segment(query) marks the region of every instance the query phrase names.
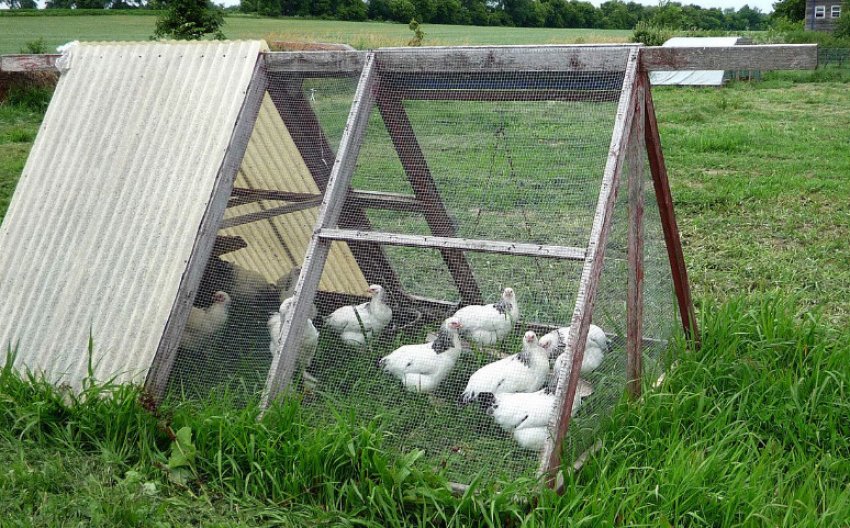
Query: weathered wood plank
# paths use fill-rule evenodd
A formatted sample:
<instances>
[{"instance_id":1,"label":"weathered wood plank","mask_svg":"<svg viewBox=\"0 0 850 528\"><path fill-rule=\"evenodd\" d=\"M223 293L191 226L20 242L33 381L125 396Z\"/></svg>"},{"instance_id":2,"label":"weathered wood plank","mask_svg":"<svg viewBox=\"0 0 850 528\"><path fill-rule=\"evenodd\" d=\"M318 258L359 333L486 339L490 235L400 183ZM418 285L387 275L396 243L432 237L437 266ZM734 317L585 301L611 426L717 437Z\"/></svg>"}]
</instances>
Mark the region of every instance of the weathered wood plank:
<instances>
[{"instance_id":1,"label":"weathered wood plank","mask_svg":"<svg viewBox=\"0 0 850 528\"><path fill-rule=\"evenodd\" d=\"M667 250L681 319L685 334L698 348L700 341L695 314L679 232L675 216L672 198L652 97L651 90L645 90L645 110L646 114L645 139L650 167ZM648 83L648 75L643 71L644 82Z\"/></svg>"},{"instance_id":2,"label":"weathered wood plank","mask_svg":"<svg viewBox=\"0 0 850 528\"><path fill-rule=\"evenodd\" d=\"M513 101L557 101L578 102L582 101L597 102L609 102L619 100L619 90L547 90L543 89L527 90L473 90L425 89L411 89L400 92L400 98L405 100L485 101L490 102Z\"/></svg>"},{"instance_id":3,"label":"weathered wood plank","mask_svg":"<svg viewBox=\"0 0 850 528\"><path fill-rule=\"evenodd\" d=\"M294 288L293 308L281 322L280 347L273 358L261 402L261 408L266 409L277 396L288 387L294 372L299 354L304 325L318 286L331 245L331 241L323 239L314 233L308 246L301 272ZM366 57L354 99L321 205L317 220L317 229L326 229L337 224L343 208L344 198L348 190L374 102L374 88L377 76L374 66L374 55L370 53Z\"/></svg>"},{"instance_id":4,"label":"weathered wood plank","mask_svg":"<svg viewBox=\"0 0 850 528\"><path fill-rule=\"evenodd\" d=\"M353 51L294 51L290 52L265 52L268 71L288 74L296 77L357 76L362 70L365 52Z\"/></svg>"},{"instance_id":5,"label":"weathered wood plank","mask_svg":"<svg viewBox=\"0 0 850 528\"><path fill-rule=\"evenodd\" d=\"M455 236L455 230L432 176L426 160L416 139L416 135L397 93L379 89L376 102L395 149L416 197L424 208L423 213L431 231L435 236L450 237ZM455 250L445 248L440 250L441 255L450 272L464 304L480 304L484 301L473 272L463 253Z\"/></svg>"},{"instance_id":6,"label":"weathered wood plank","mask_svg":"<svg viewBox=\"0 0 850 528\"><path fill-rule=\"evenodd\" d=\"M603 176L588 247L570 328L570 338L567 344L568 350L573 351L573 362L568 379L564 379L565 372L558 381L556 392L556 409L550 422L550 435L541 455L540 472L546 475L549 486L555 486L561 462L561 445L570 425L571 411L579 379L580 367L583 360L586 339L591 321L595 297L603 267L605 248L610 230L621 172L633 119L637 93L635 87L638 63L638 48L631 48L625 74L623 88L616 116L607 160Z\"/></svg>"},{"instance_id":7,"label":"weathered wood plank","mask_svg":"<svg viewBox=\"0 0 850 528\"><path fill-rule=\"evenodd\" d=\"M321 202L321 196L311 200L294 202L289 204L239 216L226 219L222 221L220 228L225 229L265 220L279 216L319 206Z\"/></svg>"},{"instance_id":8,"label":"weathered wood plank","mask_svg":"<svg viewBox=\"0 0 850 528\"><path fill-rule=\"evenodd\" d=\"M379 70L383 72L388 71L448 71L452 72L481 71L497 72L518 71L594 71L621 72L625 69L630 46L574 46L551 45L547 46L472 46L450 47L388 48L376 50Z\"/></svg>"},{"instance_id":9,"label":"weathered wood plank","mask_svg":"<svg viewBox=\"0 0 850 528\"><path fill-rule=\"evenodd\" d=\"M270 74L271 83L277 87L269 93L310 173L319 189L324 192L327 186L334 161L335 153L310 104L304 96L301 79L293 80L279 74ZM400 297L404 295L403 288L387 258L379 246L360 244L349 244L349 248L359 267L369 283L382 284L387 290ZM370 229L371 225L364 211L353 203L345 202L339 220L339 225L344 228L361 229Z\"/></svg>"},{"instance_id":10,"label":"weathered wood plank","mask_svg":"<svg viewBox=\"0 0 850 528\"><path fill-rule=\"evenodd\" d=\"M62 55L56 54L14 54L12 55L0 55L0 72L24 72L47 71L56 71L56 61Z\"/></svg>"},{"instance_id":11,"label":"weathered wood plank","mask_svg":"<svg viewBox=\"0 0 850 528\"><path fill-rule=\"evenodd\" d=\"M197 237L184 273L181 278L177 296L175 300L145 382L145 387L158 402L164 397L179 344L185 326L205 268L215 245L217 232L228 202L238 169L242 162L268 82L263 57L259 56L223 160L215 180L210 201L203 217Z\"/></svg>"},{"instance_id":12,"label":"weathered wood plank","mask_svg":"<svg viewBox=\"0 0 850 528\"><path fill-rule=\"evenodd\" d=\"M627 154L628 180L628 212L629 216L627 245L628 275L627 308L627 340L626 344L627 362L626 372L627 390L634 399L640 397L642 377L642 337L643 315L644 249L644 230L643 226L644 208L644 160L646 153L644 130L645 91L644 76L639 75L637 79L637 95Z\"/></svg>"},{"instance_id":13,"label":"weathered wood plank","mask_svg":"<svg viewBox=\"0 0 850 528\"><path fill-rule=\"evenodd\" d=\"M403 212L424 212L423 204L414 196L407 195L399 193L388 193L372 191L356 190L351 190L348 195L349 199L359 207L373 209L389 210Z\"/></svg>"},{"instance_id":14,"label":"weathered wood plank","mask_svg":"<svg viewBox=\"0 0 850 528\"><path fill-rule=\"evenodd\" d=\"M690 70L734 70L738 69L759 70L792 70L813 69L817 68L817 44L801 44L799 45L746 45L723 47L647 47L641 49L641 69L645 71Z\"/></svg>"},{"instance_id":15,"label":"weathered wood plank","mask_svg":"<svg viewBox=\"0 0 850 528\"><path fill-rule=\"evenodd\" d=\"M432 236L410 235L368 231L362 231L338 229L323 229L318 232L321 238L329 240L352 241L365 241L387 245L424 248L447 249L511 255L584 261L586 256L584 248L486 240Z\"/></svg>"}]
</instances>

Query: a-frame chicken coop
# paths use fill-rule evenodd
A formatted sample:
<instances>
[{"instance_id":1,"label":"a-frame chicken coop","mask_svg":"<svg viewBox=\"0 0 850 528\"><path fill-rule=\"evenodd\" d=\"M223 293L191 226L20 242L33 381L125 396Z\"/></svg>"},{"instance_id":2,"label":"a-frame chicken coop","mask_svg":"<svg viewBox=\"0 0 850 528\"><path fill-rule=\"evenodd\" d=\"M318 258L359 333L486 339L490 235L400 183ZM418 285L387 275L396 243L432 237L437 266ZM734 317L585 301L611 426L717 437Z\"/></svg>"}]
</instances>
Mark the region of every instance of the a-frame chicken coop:
<instances>
[{"instance_id":1,"label":"a-frame chicken coop","mask_svg":"<svg viewBox=\"0 0 850 528\"><path fill-rule=\"evenodd\" d=\"M426 460L460 483L481 475L505 478L558 470L562 454L572 459L590 445L600 420L626 391L638 396L643 380L655 380L668 362L668 343L679 333L695 342L698 338L647 74L652 69L810 68L816 63L814 48L789 46L687 49L598 46L471 47L268 53L258 43L86 46L71 55L0 234L2 346L17 348L17 366L44 371L53 379L77 384L85 372L87 338L94 339L96 377L142 382L158 397L217 389L260 395L265 407L286 390L304 391L305 414L319 426L340 412L383 426L388 449L425 449ZM135 97L125 108L91 95L76 101L95 82L125 89ZM63 146L68 129L80 135ZM120 135L104 143L103 129ZM153 297L141 310L137 299Z\"/></svg>"}]
</instances>

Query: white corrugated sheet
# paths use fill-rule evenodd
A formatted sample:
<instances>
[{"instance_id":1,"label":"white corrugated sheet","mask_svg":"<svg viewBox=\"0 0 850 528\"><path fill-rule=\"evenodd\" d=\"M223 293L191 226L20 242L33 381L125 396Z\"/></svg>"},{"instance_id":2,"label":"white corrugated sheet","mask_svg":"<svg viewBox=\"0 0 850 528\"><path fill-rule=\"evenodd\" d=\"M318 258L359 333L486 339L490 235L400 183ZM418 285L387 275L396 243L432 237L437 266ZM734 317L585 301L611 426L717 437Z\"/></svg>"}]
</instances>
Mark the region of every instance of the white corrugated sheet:
<instances>
[{"instance_id":1,"label":"white corrugated sheet","mask_svg":"<svg viewBox=\"0 0 850 528\"><path fill-rule=\"evenodd\" d=\"M242 42L86 44L73 48L69 71L61 77L0 230L0 358L11 348L17 350L16 367L45 373L50 380L78 387L87 370L87 346L90 334L94 344L94 373L97 379L143 382L159 343L240 110L263 42Z\"/></svg>"},{"instance_id":2,"label":"white corrugated sheet","mask_svg":"<svg viewBox=\"0 0 850 528\"><path fill-rule=\"evenodd\" d=\"M708 86L719 86L723 85L724 70L697 70L695 71L658 71L650 72L651 84L656 85ZM664 43L662 47L725 47L737 45L740 37L674 37Z\"/></svg>"}]
</instances>

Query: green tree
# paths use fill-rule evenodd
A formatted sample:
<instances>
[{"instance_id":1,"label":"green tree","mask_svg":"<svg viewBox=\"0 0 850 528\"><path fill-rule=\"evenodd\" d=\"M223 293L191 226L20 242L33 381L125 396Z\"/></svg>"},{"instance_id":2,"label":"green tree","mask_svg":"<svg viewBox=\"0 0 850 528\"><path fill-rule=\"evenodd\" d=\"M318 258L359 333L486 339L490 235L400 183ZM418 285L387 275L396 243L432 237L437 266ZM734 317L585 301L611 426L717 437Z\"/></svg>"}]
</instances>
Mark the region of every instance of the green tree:
<instances>
[{"instance_id":1,"label":"green tree","mask_svg":"<svg viewBox=\"0 0 850 528\"><path fill-rule=\"evenodd\" d=\"M841 15L838 20L836 28L834 32L835 36L839 37L850 38L850 0L843 0L841 8Z\"/></svg>"},{"instance_id":2,"label":"green tree","mask_svg":"<svg viewBox=\"0 0 850 528\"><path fill-rule=\"evenodd\" d=\"M340 0L336 7L336 17L341 20L362 21L367 20L368 9L363 0Z\"/></svg>"},{"instance_id":3,"label":"green tree","mask_svg":"<svg viewBox=\"0 0 850 528\"><path fill-rule=\"evenodd\" d=\"M161 0L166 12L157 17L154 35L155 38L172 38L180 40L188 40L199 39L207 35L211 35L217 39L225 39L220 27L224 24L222 11L208 0Z\"/></svg>"},{"instance_id":4,"label":"green tree","mask_svg":"<svg viewBox=\"0 0 850 528\"><path fill-rule=\"evenodd\" d=\"M805 17L805 10L806 0L781 0L773 4L773 18L784 18L790 21L795 22L803 21Z\"/></svg>"}]
</instances>

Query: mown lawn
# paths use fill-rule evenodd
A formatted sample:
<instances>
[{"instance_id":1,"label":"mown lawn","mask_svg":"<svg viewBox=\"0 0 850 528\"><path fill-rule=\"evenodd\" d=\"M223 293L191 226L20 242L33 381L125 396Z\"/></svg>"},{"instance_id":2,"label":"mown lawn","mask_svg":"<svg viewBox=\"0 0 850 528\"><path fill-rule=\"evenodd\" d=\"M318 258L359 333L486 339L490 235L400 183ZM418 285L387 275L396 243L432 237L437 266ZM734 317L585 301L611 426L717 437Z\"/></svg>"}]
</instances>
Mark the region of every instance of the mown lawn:
<instances>
[{"instance_id":1,"label":"mown lawn","mask_svg":"<svg viewBox=\"0 0 850 528\"><path fill-rule=\"evenodd\" d=\"M153 34L155 17L142 15L74 16L4 16L0 15L0 54L19 53L26 43L41 38L50 49L72 40L105 41L147 40ZM413 35L407 24L371 22L353 22L283 18L276 19L245 16L228 16L223 30L228 39L266 39L272 41L345 42L361 49L406 45ZM500 44L535 44L621 42L627 41L632 32L624 30L570 29L485 27L429 24L424 26L426 45Z\"/></svg>"},{"instance_id":2,"label":"mown lawn","mask_svg":"<svg viewBox=\"0 0 850 528\"><path fill-rule=\"evenodd\" d=\"M482 484L482 493L453 499L443 478L414 454L403 460L387 454L379 420L367 423L345 414L326 428L313 429L294 402L281 406L257 425L254 408L235 410L225 402L172 403L154 417L142 408L133 389L119 389L114 399L89 398L84 405L68 405L67 397L5 371L0 380L0 517L2 526L335 525L395 526L546 525L841 526L850 516L850 393L847 296L850 292L850 188L848 184L850 96L845 83L792 83L789 76L777 76L759 85L740 84L720 90L666 89L654 91L685 252L700 311L704 347L685 357L659 390L651 393L640 406L620 405L604 427L602 449L579 474L568 476L564 497L542 493L534 509L513 497L527 495L530 482ZM4 212L41 118L40 111L0 104L0 213Z\"/></svg>"}]
</instances>

